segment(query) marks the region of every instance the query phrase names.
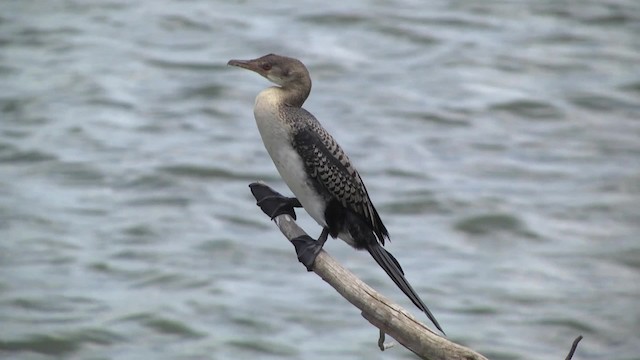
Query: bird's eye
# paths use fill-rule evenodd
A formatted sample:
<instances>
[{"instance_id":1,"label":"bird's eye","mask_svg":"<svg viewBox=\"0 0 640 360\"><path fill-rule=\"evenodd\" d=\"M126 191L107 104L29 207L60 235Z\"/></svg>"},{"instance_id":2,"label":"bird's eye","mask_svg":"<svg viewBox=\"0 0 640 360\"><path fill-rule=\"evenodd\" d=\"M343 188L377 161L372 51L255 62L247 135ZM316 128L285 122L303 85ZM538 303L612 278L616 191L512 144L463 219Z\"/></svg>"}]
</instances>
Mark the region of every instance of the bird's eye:
<instances>
[{"instance_id":1,"label":"bird's eye","mask_svg":"<svg viewBox=\"0 0 640 360\"><path fill-rule=\"evenodd\" d=\"M262 69L266 71L270 70L272 67L273 66L269 63L266 63L262 64Z\"/></svg>"}]
</instances>

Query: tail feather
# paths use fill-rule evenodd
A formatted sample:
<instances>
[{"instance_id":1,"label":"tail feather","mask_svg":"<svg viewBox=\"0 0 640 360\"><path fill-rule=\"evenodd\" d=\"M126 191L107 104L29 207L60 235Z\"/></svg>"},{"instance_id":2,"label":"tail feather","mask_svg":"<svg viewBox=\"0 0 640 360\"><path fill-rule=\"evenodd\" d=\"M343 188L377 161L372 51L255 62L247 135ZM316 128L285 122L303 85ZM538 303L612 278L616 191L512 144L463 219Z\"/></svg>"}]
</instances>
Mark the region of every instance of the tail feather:
<instances>
[{"instance_id":1,"label":"tail feather","mask_svg":"<svg viewBox=\"0 0 640 360\"><path fill-rule=\"evenodd\" d=\"M438 330L445 334L438 322L424 303L420 298L404 276L404 273L400 265L393 255L392 255L377 242L368 243L367 249L379 266L381 266L392 280L413 303L428 316Z\"/></svg>"}]
</instances>

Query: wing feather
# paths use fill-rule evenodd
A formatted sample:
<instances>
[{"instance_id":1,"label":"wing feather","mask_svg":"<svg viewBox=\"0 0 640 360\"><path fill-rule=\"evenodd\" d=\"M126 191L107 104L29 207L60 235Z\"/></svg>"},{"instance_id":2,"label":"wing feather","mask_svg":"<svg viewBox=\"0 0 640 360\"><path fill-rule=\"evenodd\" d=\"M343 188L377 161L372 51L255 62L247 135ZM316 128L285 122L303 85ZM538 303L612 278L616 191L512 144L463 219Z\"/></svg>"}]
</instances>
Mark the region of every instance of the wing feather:
<instances>
[{"instance_id":1,"label":"wing feather","mask_svg":"<svg viewBox=\"0 0 640 360\"><path fill-rule=\"evenodd\" d=\"M293 137L294 148L299 152L305 164L306 170L328 196L335 199L344 207L359 215L371 228L380 242L384 245L384 239L388 237L388 232L371 201L365 186L359 174L335 139L313 118L314 121L307 123L305 127L298 127L295 131Z\"/></svg>"}]
</instances>

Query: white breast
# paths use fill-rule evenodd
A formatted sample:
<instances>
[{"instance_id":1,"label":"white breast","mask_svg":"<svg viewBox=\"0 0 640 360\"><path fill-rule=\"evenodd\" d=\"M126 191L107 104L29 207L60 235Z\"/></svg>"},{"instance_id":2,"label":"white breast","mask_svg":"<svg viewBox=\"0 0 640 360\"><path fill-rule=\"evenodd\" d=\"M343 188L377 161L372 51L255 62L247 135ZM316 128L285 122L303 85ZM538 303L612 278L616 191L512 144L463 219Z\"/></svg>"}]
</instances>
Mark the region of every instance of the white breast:
<instances>
[{"instance_id":1,"label":"white breast","mask_svg":"<svg viewBox=\"0 0 640 360\"><path fill-rule=\"evenodd\" d=\"M324 218L325 202L317 193L310 183L301 158L292 146L291 137L291 129L279 116L278 110L279 98L279 88L272 87L263 91L257 96L254 111L257 126L266 149L284 181L312 218L322 226L327 226Z\"/></svg>"}]
</instances>

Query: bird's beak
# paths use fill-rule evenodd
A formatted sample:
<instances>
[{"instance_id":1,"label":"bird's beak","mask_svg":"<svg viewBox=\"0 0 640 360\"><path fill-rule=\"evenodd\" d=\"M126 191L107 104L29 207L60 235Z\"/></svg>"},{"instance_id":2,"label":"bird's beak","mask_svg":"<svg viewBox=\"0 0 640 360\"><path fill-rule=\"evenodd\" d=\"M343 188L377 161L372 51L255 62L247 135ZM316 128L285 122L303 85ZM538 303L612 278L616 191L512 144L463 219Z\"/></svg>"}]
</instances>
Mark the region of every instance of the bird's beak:
<instances>
[{"instance_id":1,"label":"bird's beak","mask_svg":"<svg viewBox=\"0 0 640 360\"><path fill-rule=\"evenodd\" d=\"M229 60L227 65L234 66L250 70L259 73L261 73L260 68L255 60L237 60L233 59L235 60Z\"/></svg>"}]
</instances>

